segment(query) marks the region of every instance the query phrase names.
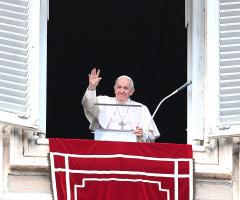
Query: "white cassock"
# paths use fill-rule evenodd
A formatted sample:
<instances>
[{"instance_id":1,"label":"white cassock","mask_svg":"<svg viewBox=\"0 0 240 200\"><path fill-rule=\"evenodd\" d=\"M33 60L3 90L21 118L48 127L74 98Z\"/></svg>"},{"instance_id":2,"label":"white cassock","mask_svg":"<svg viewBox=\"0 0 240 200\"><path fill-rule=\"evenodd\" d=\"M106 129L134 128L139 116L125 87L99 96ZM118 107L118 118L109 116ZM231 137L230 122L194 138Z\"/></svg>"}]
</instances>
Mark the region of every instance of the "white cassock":
<instances>
[{"instance_id":1,"label":"white cassock","mask_svg":"<svg viewBox=\"0 0 240 200\"><path fill-rule=\"evenodd\" d=\"M161 135L160 134L154 122L148 109L145 105L139 103L128 99L128 101L124 104L129 105L140 105L142 109L138 109L133 107L130 108L126 106L99 106L98 121L99 125L104 129L113 129L117 130L122 128L126 130L135 130L137 126L143 128L143 137L140 141L146 142L146 138L152 142ZM117 104L116 97L100 96L96 97L96 91L89 91L88 88L82 100L82 104L84 109L84 112L86 117L90 123L90 128L94 117L93 113L94 103L105 104ZM124 122L124 127L121 127L120 122Z\"/></svg>"}]
</instances>

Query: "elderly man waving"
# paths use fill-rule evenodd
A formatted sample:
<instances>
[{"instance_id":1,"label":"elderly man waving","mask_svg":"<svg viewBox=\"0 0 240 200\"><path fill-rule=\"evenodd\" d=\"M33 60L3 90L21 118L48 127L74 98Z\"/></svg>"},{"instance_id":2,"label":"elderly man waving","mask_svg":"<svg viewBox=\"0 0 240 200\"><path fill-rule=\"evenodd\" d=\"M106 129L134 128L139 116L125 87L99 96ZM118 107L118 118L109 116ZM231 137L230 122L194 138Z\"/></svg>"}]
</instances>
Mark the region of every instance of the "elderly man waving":
<instances>
[{"instance_id":1,"label":"elderly man waving","mask_svg":"<svg viewBox=\"0 0 240 200\"><path fill-rule=\"evenodd\" d=\"M127 76L121 76L116 79L114 87L115 97L101 96L96 96L96 88L99 83L101 79L100 74L100 69L98 71L94 68L89 75L89 85L86 91L82 100L82 104L84 109L85 114L90 123L92 123L93 115L93 107L95 103L107 104L126 105L124 108L117 106L109 110L103 110L99 113L98 117L99 125L104 129L123 129L133 130L133 133L137 136L137 141L142 142L150 141L154 143L154 140L160 136L159 132L154 122L151 118L150 112L146 106L130 99L130 96L132 96L135 90L134 88L134 84L131 78ZM128 105L141 105L141 112L139 113L133 109L128 109ZM140 115L137 118L136 115Z\"/></svg>"}]
</instances>

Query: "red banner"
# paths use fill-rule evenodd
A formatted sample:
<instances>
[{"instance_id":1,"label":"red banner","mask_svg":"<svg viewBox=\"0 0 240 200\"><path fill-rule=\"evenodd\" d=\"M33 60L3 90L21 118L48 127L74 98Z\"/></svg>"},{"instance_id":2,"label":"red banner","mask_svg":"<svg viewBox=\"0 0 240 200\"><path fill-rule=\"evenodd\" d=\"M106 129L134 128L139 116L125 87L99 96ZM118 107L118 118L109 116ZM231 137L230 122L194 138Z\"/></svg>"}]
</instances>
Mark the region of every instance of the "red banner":
<instances>
[{"instance_id":1,"label":"red banner","mask_svg":"<svg viewBox=\"0 0 240 200\"><path fill-rule=\"evenodd\" d=\"M192 159L193 155L191 145L173 144L147 143L121 142L100 141L67 139L49 139L52 178L54 198L56 200L126 200L130 199L147 200L161 199L162 200L183 200L192 199L193 191L193 166Z\"/></svg>"}]
</instances>

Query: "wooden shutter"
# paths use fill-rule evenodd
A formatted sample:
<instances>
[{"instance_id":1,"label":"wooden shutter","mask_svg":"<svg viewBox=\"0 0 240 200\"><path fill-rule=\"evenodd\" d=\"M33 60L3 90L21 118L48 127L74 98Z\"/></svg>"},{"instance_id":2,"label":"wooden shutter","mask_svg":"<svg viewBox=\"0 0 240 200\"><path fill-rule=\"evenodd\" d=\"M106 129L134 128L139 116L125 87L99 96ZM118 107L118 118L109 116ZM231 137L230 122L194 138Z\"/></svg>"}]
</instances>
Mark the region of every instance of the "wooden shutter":
<instances>
[{"instance_id":1,"label":"wooden shutter","mask_svg":"<svg viewBox=\"0 0 240 200\"><path fill-rule=\"evenodd\" d=\"M220 49L219 47L220 53L220 97L219 95L220 103L220 122L225 123L229 122L230 126L233 125L240 125L240 0L221 0L220 3Z\"/></svg>"},{"instance_id":2,"label":"wooden shutter","mask_svg":"<svg viewBox=\"0 0 240 200\"><path fill-rule=\"evenodd\" d=\"M29 88L28 79L29 74L28 71L28 62L29 44L28 46L29 38L29 23L28 1L7 0L5 1L0 1L0 108L1 110L13 113L19 113L19 111L26 112L28 107L28 92Z\"/></svg>"},{"instance_id":3,"label":"wooden shutter","mask_svg":"<svg viewBox=\"0 0 240 200\"><path fill-rule=\"evenodd\" d=\"M40 0L0 0L0 122L30 128L35 130L39 130L39 122L43 120L39 118L39 111L41 107L40 103L44 103L46 105L45 101L41 99L43 91L40 87L40 81L46 80L46 76L42 79L39 72L45 71L40 68L40 61L43 62L40 58L40 51L45 51L46 55L46 49L41 50L40 45L40 41L42 42L40 38L41 33L40 28L41 23L40 14L40 7L41 3ZM46 120L46 116L44 116L44 120Z\"/></svg>"}]
</instances>

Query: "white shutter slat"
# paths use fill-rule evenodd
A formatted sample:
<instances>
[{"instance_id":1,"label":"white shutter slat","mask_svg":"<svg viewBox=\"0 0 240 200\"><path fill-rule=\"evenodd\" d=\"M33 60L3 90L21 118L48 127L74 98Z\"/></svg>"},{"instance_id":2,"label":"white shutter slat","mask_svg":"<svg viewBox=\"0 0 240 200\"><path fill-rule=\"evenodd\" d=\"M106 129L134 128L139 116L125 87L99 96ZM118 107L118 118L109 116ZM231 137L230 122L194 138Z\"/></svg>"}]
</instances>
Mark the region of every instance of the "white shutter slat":
<instances>
[{"instance_id":1,"label":"white shutter slat","mask_svg":"<svg viewBox=\"0 0 240 200\"><path fill-rule=\"evenodd\" d=\"M227 117L232 116L240 116L240 108L226 108L224 109L220 109L221 115L222 117L229 116Z\"/></svg>"},{"instance_id":2,"label":"white shutter slat","mask_svg":"<svg viewBox=\"0 0 240 200\"><path fill-rule=\"evenodd\" d=\"M24 13L17 13L9 10L3 9L0 8L0 15L5 17L14 18L21 20L26 20L27 22L28 16L28 15Z\"/></svg>"},{"instance_id":3,"label":"white shutter slat","mask_svg":"<svg viewBox=\"0 0 240 200\"><path fill-rule=\"evenodd\" d=\"M222 61L228 61L228 59L233 59L238 60L238 59L240 55L240 51L233 51L229 53L228 52L224 53L221 53L220 56L221 60L222 58Z\"/></svg>"},{"instance_id":4,"label":"white shutter slat","mask_svg":"<svg viewBox=\"0 0 240 200\"><path fill-rule=\"evenodd\" d=\"M229 66L240 65L240 58L233 58L235 59L231 58L233 59L220 59L220 65L223 66Z\"/></svg>"},{"instance_id":5,"label":"white shutter slat","mask_svg":"<svg viewBox=\"0 0 240 200\"><path fill-rule=\"evenodd\" d=\"M226 80L220 81L220 87L222 88L227 87L232 88L230 87L234 88L235 86L239 86L240 84L240 80L238 79L231 79L231 75L229 80Z\"/></svg>"},{"instance_id":6,"label":"white shutter slat","mask_svg":"<svg viewBox=\"0 0 240 200\"><path fill-rule=\"evenodd\" d=\"M4 81L12 82L18 84L25 84L26 86L27 82L27 77L21 77L13 75L6 74L2 73L0 73L0 79Z\"/></svg>"},{"instance_id":7,"label":"white shutter slat","mask_svg":"<svg viewBox=\"0 0 240 200\"><path fill-rule=\"evenodd\" d=\"M14 4L21 6L27 6L28 4L28 0L0 0L3 2Z\"/></svg>"},{"instance_id":8,"label":"white shutter slat","mask_svg":"<svg viewBox=\"0 0 240 200\"><path fill-rule=\"evenodd\" d=\"M3 45L0 44L0 50L1 52L5 52L10 54L14 54L23 56L27 56L27 51L28 53L27 49L25 49L15 48Z\"/></svg>"},{"instance_id":9,"label":"white shutter slat","mask_svg":"<svg viewBox=\"0 0 240 200\"><path fill-rule=\"evenodd\" d=\"M27 6L28 4L28 0L1 0L1 2L3 2L17 5L22 6Z\"/></svg>"},{"instance_id":10,"label":"white shutter slat","mask_svg":"<svg viewBox=\"0 0 240 200\"><path fill-rule=\"evenodd\" d=\"M240 64L239 66L235 65L237 66L221 66L220 71L220 75L226 73L231 73L240 72Z\"/></svg>"},{"instance_id":11,"label":"white shutter slat","mask_svg":"<svg viewBox=\"0 0 240 200\"><path fill-rule=\"evenodd\" d=\"M238 115L229 115L225 116L222 116L221 118L221 122L231 122L231 124L239 124L239 120L240 116Z\"/></svg>"},{"instance_id":12,"label":"white shutter slat","mask_svg":"<svg viewBox=\"0 0 240 200\"><path fill-rule=\"evenodd\" d=\"M220 16L223 17L238 16L240 14L240 10L239 9L237 10L231 9L233 10L227 11L229 12L225 11L221 11Z\"/></svg>"},{"instance_id":13,"label":"white shutter slat","mask_svg":"<svg viewBox=\"0 0 240 200\"><path fill-rule=\"evenodd\" d=\"M235 86L237 87L230 87L220 88L220 104L221 102L222 99L221 99L223 95L228 94L236 95L236 97L239 92L240 94L240 86Z\"/></svg>"},{"instance_id":14,"label":"white shutter slat","mask_svg":"<svg viewBox=\"0 0 240 200\"><path fill-rule=\"evenodd\" d=\"M28 24L28 22L26 21L13 18L8 17L0 16L0 23L4 24L8 24L9 25L23 28L27 28Z\"/></svg>"},{"instance_id":15,"label":"white shutter slat","mask_svg":"<svg viewBox=\"0 0 240 200\"><path fill-rule=\"evenodd\" d=\"M18 2L16 0L15 3L12 3L8 1L0 1L0 5L1 9L4 9L18 13L22 13L27 14L28 12L28 7L27 3L26 5L19 5L15 4Z\"/></svg>"},{"instance_id":16,"label":"white shutter slat","mask_svg":"<svg viewBox=\"0 0 240 200\"><path fill-rule=\"evenodd\" d=\"M0 93L3 94L7 95L12 96L23 98L27 98L27 91L23 91L11 89L2 87L0 87Z\"/></svg>"},{"instance_id":17,"label":"white shutter slat","mask_svg":"<svg viewBox=\"0 0 240 200\"><path fill-rule=\"evenodd\" d=\"M229 101L225 101L221 103L221 107L222 109L236 107L240 107L240 101L236 100L237 101L231 100Z\"/></svg>"},{"instance_id":18,"label":"white shutter slat","mask_svg":"<svg viewBox=\"0 0 240 200\"><path fill-rule=\"evenodd\" d=\"M221 4L223 2L228 3L239 2L239 0L220 0Z\"/></svg>"},{"instance_id":19,"label":"white shutter slat","mask_svg":"<svg viewBox=\"0 0 240 200\"><path fill-rule=\"evenodd\" d=\"M2 87L12 89L23 91L26 91L27 89L27 85L25 84L21 84L7 81L1 80L0 81L0 87Z\"/></svg>"},{"instance_id":20,"label":"white shutter slat","mask_svg":"<svg viewBox=\"0 0 240 200\"><path fill-rule=\"evenodd\" d=\"M17 115L18 111L23 111L24 113L27 109L26 106L24 106L17 104L11 103L4 101L0 101L0 110L9 112L14 113L16 113Z\"/></svg>"},{"instance_id":21,"label":"white shutter slat","mask_svg":"<svg viewBox=\"0 0 240 200\"><path fill-rule=\"evenodd\" d=\"M238 30L232 30L230 31L222 31L221 33L221 37L222 39L230 37L240 37L240 31Z\"/></svg>"},{"instance_id":22,"label":"white shutter slat","mask_svg":"<svg viewBox=\"0 0 240 200\"><path fill-rule=\"evenodd\" d=\"M17 104L19 105L26 106L27 102L27 99L25 98L15 97L7 95L1 94L0 95L0 101L11 103Z\"/></svg>"},{"instance_id":23,"label":"white shutter slat","mask_svg":"<svg viewBox=\"0 0 240 200\"><path fill-rule=\"evenodd\" d=\"M10 67L6 66L1 66L0 64L0 73L10 74L18 76L26 77L27 75L27 70L24 70Z\"/></svg>"},{"instance_id":24,"label":"white shutter slat","mask_svg":"<svg viewBox=\"0 0 240 200\"><path fill-rule=\"evenodd\" d=\"M23 42L15 40L9 39L6 37L0 37L0 44L8 46L10 46L18 48L27 48L27 42Z\"/></svg>"},{"instance_id":25,"label":"white shutter slat","mask_svg":"<svg viewBox=\"0 0 240 200\"><path fill-rule=\"evenodd\" d=\"M220 77L221 75L221 80L229 80L236 79L240 79L240 72L235 72L231 73L221 73L221 74Z\"/></svg>"},{"instance_id":26,"label":"white shutter slat","mask_svg":"<svg viewBox=\"0 0 240 200\"><path fill-rule=\"evenodd\" d=\"M18 69L26 70L27 68L27 63L12 61L14 60L8 60L0 57L0 65L6 66Z\"/></svg>"},{"instance_id":27,"label":"white shutter slat","mask_svg":"<svg viewBox=\"0 0 240 200\"><path fill-rule=\"evenodd\" d=\"M238 1L223 1L225 0L221 1L222 3L220 5L221 11L224 12L224 11L227 12L227 11L230 12L231 10L235 10L240 9L240 2Z\"/></svg>"},{"instance_id":28,"label":"white shutter slat","mask_svg":"<svg viewBox=\"0 0 240 200\"><path fill-rule=\"evenodd\" d=\"M0 30L0 37L7 38L9 39L21 41L26 43L28 38L28 36L24 34L13 33L11 32Z\"/></svg>"},{"instance_id":29,"label":"white shutter slat","mask_svg":"<svg viewBox=\"0 0 240 200\"><path fill-rule=\"evenodd\" d=\"M231 122L229 124L240 123L240 0L220 0L220 22L219 26L220 30L220 47L219 45L220 55L220 72L219 93L220 105L219 114L220 122Z\"/></svg>"},{"instance_id":30,"label":"white shutter slat","mask_svg":"<svg viewBox=\"0 0 240 200\"><path fill-rule=\"evenodd\" d=\"M232 24L240 22L239 21L240 16L224 16L226 17L221 17L221 22L225 24L227 23L229 24L233 23Z\"/></svg>"},{"instance_id":31,"label":"white shutter slat","mask_svg":"<svg viewBox=\"0 0 240 200\"><path fill-rule=\"evenodd\" d=\"M226 108L227 104L227 103L234 102L232 101L236 102L239 101L240 95L240 93L235 93L231 92L228 94L224 94L220 96L221 100L221 104L226 104L225 106ZM230 105L227 106L231 107ZM239 90L240 92L240 87Z\"/></svg>"},{"instance_id":32,"label":"white shutter slat","mask_svg":"<svg viewBox=\"0 0 240 200\"><path fill-rule=\"evenodd\" d=\"M222 56L222 54L226 53L224 52L229 52L240 51L240 45L236 44L231 44L233 45L222 45L220 50L221 50L220 56Z\"/></svg>"},{"instance_id":33,"label":"white shutter slat","mask_svg":"<svg viewBox=\"0 0 240 200\"><path fill-rule=\"evenodd\" d=\"M27 57L25 56L20 55L6 52L1 52L0 50L0 57L7 60L18 61L16 62L26 63L27 61Z\"/></svg>"},{"instance_id":34,"label":"white shutter slat","mask_svg":"<svg viewBox=\"0 0 240 200\"><path fill-rule=\"evenodd\" d=\"M3 30L16 33L23 34L27 34L28 30L28 29L23 27L11 25L2 23L0 23L0 29Z\"/></svg>"},{"instance_id":35,"label":"white shutter slat","mask_svg":"<svg viewBox=\"0 0 240 200\"><path fill-rule=\"evenodd\" d=\"M223 47L227 48L225 47L232 47L230 45L236 46L234 45L239 44L240 40L240 37L233 37L229 38L230 36L227 38L222 38L220 42L221 42L221 49ZM225 45L227 46L224 46Z\"/></svg>"},{"instance_id":36,"label":"white shutter slat","mask_svg":"<svg viewBox=\"0 0 240 200\"><path fill-rule=\"evenodd\" d=\"M240 24L238 23L232 23L225 25L221 25L220 27L221 31L224 31L222 32L227 31L228 31L232 30L230 31L239 30L240 26Z\"/></svg>"}]
</instances>

